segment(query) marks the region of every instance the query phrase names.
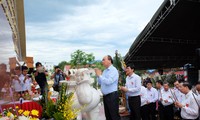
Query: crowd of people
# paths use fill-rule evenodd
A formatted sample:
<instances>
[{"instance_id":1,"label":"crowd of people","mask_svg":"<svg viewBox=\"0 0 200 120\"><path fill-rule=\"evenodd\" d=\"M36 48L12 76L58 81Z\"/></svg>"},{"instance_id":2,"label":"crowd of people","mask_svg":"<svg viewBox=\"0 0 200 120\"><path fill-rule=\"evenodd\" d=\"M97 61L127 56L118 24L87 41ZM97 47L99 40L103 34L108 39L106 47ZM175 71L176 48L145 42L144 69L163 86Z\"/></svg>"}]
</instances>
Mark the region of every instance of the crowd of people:
<instances>
[{"instance_id":1,"label":"crowd of people","mask_svg":"<svg viewBox=\"0 0 200 120\"><path fill-rule=\"evenodd\" d=\"M119 76L118 70L113 66L112 56L108 55L103 58L102 63L105 68L106 68L103 72L99 69L95 69L95 71L99 85L101 86L101 91L103 95L103 100L104 106L105 116L107 120L120 120L119 109L119 99L118 90L123 91L128 97L128 107L130 110L130 120L155 120L158 118L161 120L173 120L175 117L181 119L189 119L194 120L199 118L200 92L200 83L198 83L192 90L192 86L188 82L184 81L180 81L176 80L174 83L174 87L172 88L167 81L157 80L154 88L151 79L145 81L141 79L139 75L135 74L135 68L133 64L128 64L125 69L126 75L126 82L125 86L118 86L118 82ZM0 64L0 75L1 81L0 85L1 89L1 93L6 93L11 88L16 96L17 99L22 98L27 94L33 94L36 92L42 95L44 94L48 87L47 78L48 74L40 62L35 63L36 69L31 76L28 72L28 67L24 66L18 66L15 68L13 73L6 73L6 64ZM53 88L54 90L59 92L59 83L61 80L65 80L66 76L58 66L56 66L53 73L51 77L54 81ZM36 89L40 88L40 90ZM0 95L3 96L3 94Z\"/></svg>"},{"instance_id":2,"label":"crowd of people","mask_svg":"<svg viewBox=\"0 0 200 120\"><path fill-rule=\"evenodd\" d=\"M142 81L141 77L134 73L135 69L134 64L127 64L125 71L127 76L126 78L126 82L125 86L119 86L119 90L125 92L128 97L128 104L130 111L130 120L158 120L156 119L165 120L172 120L176 119L191 120L199 119L199 110L200 98L199 94L200 90L200 82L192 90L192 86L187 82L183 80L182 81L176 80L174 83L174 87L170 87L169 82L160 80L156 81L156 85L154 89L151 79L145 80L147 81ZM121 120L118 112L119 104L118 99L118 81L119 75L116 68L113 65L113 61L111 56L108 55L103 58L102 63L106 69L102 72L97 69L95 71L97 76L98 82L101 86L101 90L103 94L103 100L106 120Z\"/></svg>"},{"instance_id":3,"label":"crowd of people","mask_svg":"<svg viewBox=\"0 0 200 120\"><path fill-rule=\"evenodd\" d=\"M36 66L36 70L32 71L29 71L29 68L26 66L25 65L21 66L16 66L14 70L10 72L6 72L7 68L6 64L0 64L0 76L1 80L0 85L0 95L1 99L10 100L12 99L10 95L10 94L14 94L13 95L14 100L25 99L30 99L34 97L39 97L40 95L44 95L46 89L47 91L48 89L47 76L50 74L48 73L40 62L38 62L34 65ZM58 66L55 66L54 71L54 73L50 77L54 82L52 87L53 87L55 91L59 91L59 81L64 80L65 80L66 76Z\"/></svg>"}]
</instances>

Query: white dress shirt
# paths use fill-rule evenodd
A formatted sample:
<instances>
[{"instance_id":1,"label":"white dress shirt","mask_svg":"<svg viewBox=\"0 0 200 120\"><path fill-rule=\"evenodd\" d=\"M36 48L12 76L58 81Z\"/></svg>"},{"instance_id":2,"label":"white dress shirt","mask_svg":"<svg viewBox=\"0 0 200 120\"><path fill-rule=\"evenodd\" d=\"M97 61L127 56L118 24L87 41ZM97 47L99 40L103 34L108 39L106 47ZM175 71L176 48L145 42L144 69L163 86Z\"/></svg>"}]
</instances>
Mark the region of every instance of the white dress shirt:
<instances>
[{"instance_id":1,"label":"white dress shirt","mask_svg":"<svg viewBox=\"0 0 200 120\"><path fill-rule=\"evenodd\" d=\"M23 91L30 90L31 90L31 86L32 80L33 79L29 78L27 79L26 79L23 87Z\"/></svg>"},{"instance_id":2,"label":"white dress shirt","mask_svg":"<svg viewBox=\"0 0 200 120\"><path fill-rule=\"evenodd\" d=\"M194 98L194 96L197 100L197 96L190 91L191 92L188 92L185 96L185 100L181 103L185 106L181 108L181 117L184 119L196 119L198 117L199 113L199 108Z\"/></svg>"},{"instance_id":3,"label":"white dress shirt","mask_svg":"<svg viewBox=\"0 0 200 120\"><path fill-rule=\"evenodd\" d=\"M160 98L162 98L161 90L162 91L164 89L163 86L161 88L157 90L158 92L158 96L160 102Z\"/></svg>"},{"instance_id":4,"label":"white dress shirt","mask_svg":"<svg viewBox=\"0 0 200 120\"><path fill-rule=\"evenodd\" d=\"M181 92L180 91L180 90L175 87L174 88L173 90L174 92L176 102L178 99L178 102L182 103L185 99L185 95Z\"/></svg>"},{"instance_id":5,"label":"white dress shirt","mask_svg":"<svg viewBox=\"0 0 200 120\"><path fill-rule=\"evenodd\" d=\"M196 89L196 95L199 96L200 96L199 90L198 92Z\"/></svg>"},{"instance_id":6,"label":"white dress shirt","mask_svg":"<svg viewBox=\"0 0 200 120\"><path fill-rule=\"evenodd\" d=\"M167 106L173 104L174 100L174 95L172 94L174 94L172 90L170 90L170 87L167 91L163 90L165 89L161 90L162 97L160 96L159 100L162 98L162 101L161 102L163 106ZM167 101L167 102L164 101L168 100Z\"/></svg>"},{"instance_id":7,"label":"white dress shirt","mask_svg":"<svg viewBox=\"0 0 200 120\"><path fill-rule=\"evenodd\" d=\"M147 104L147 91L145 87L143 86L141 86L141 106L143 106Z\"/></svg>"},{"instance_id":8,"label":"white dress shirt","mask_svg":"<svg viewBox=\"0 0 200 120\"><path fill-rule=\"evenodd\" d=\"M128 90L126 94L129 96L139 96L141 93L141 77L134 73L130 76L127 76L126 79L126 87Z\"/></svg>"},{"instance_id":9,"label":"white dress shirt","mask_svg":"<svg viewBox=\"0 0 200 120\"><path fill-rule=\"evenodd\" d=\"M158 93L156 89L152 87L151 87L150 91L148 88L146 88L147 92L147 98L148 102L153 103L155 103L158 99Z\"/></svg>"},{"instance_id":10,"label":"white dress shirt","mask_svg":"<svg viewBox=\"0 0 200 120\"><path fill-rule=\"evenodd\" d=\"M22 74L19 76L18 77L19 81L15 79L14 78L12 83L15 91L16 92L18 92L23 91L24 81L23 83L24 77Z\"/></svg>"}]
</instances>

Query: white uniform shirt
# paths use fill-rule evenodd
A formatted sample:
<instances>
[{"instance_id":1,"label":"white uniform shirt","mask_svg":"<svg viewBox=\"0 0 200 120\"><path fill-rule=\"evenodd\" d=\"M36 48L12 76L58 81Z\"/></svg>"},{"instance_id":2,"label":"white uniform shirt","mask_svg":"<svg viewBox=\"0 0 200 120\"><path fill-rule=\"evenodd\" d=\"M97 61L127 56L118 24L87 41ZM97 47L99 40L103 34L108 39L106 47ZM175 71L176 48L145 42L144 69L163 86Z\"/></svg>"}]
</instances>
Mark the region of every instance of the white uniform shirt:
<instances>
[{"instance_id":1,"label":"white uniform shirt","mask_svg":"<svg viewBox=\"0 0 200 120\"><path fill-rule=\"evenodd\" d=\"M185 106L181 108L181 117L184 119L196 119L198 117L199 113L199 108L194 98L195 95L196 100L197 98L197 97L194 93L194 96L191 94L193 94L191 90L190 92L189 92L185 95L185 99L186 100L182 101L182 104Z\"/></svg>"},{"instance_id":2,"label":"white uniform shirt","mask_svg":"<svg viewBox=\"0 0 200 120\"><path fill-rule=\"evenodd\" d=\"M160 98L162 98L161 90L162 91L164 89L163 86L159 89L158 90L158 97L160 102Z\"/></svg>"},{"instance_id":3,"label":"white uniform shirt","mask_svg":"<svg viewBox=\"0 0 200 120\"><path fill-rule=\"evenodd\" d=\"M24 76L21 74L19 77L18 75L19 81L14 79L13 80L12 84L13 83L14 90L17 92L23 91L23 86L24 84L23 79L24 81Z\"/></svg>"},{"instance_id":4,"label":"white uniform shirt","mask_svg":"<svg viewBox=\"0 0 200 120\"><path fill-rule=\"evenodd\" d=\"M174 100L173 96L175 95L172 95L173 93L172 89L171 92L169 87L168 91L163 90L165 89L161 90L162 97L162 101L160 102L164 105L162 106L167 106L173 104ZM161 95L159 99L160 100L161 99ZM167 100L167 102L164 101Z\"/></svg>"},{"instance_id":5,"label":"white uniform shirt","mask_svg":"<svg viewBox=\"0 0 200 120\"><path fill-rule=\"evenodd\" d=\"M147 91L145 87L143 86L141 86L141 106L143 106L147 104Z\"/></svg>"},{"instance_id":6,"label":"white uniform shirt","mask_svg":"<svg viewBox=\"0 0 200 120\"><path fill-rule=\"evenodd\" d=\"M175 97L174 95L176 102L178 99L178 102L182 103L185 99L185 95L181 92L180 91L180 90L175 87L174 86L173 92L174 90L174 93Z\"/></svg>"},{"instance_id":7,"label":"white uniform shirt","mask_svg":"<svg viewBox=\"0 0 200 120\"><path fill-rule=\"evenodd\" d=\"M196 95L199 96L200 96L200 94L196 89Z\"/></svg>"},{"instance_id":8,"label":"white uniform shirt","mask_svg":"<svg viewBox=\"0 0 200 120\"><path fill-rule=\"evenodd\" d=\"M147 98L148 102L153 103L157 101L158 99L158 93L156 89L152 87L151 88L150 90L146 88L147 92Z\"/></svg>"},{"instance_id":9,"label":"white uniform shirt","mask_svg":"<svg viewBox=\"0 0 200 120\"><path fill-rule=\"evenodd\" d=\"M126 79L126 88L128 88L128 91L125 93L129 96L139 96L141 93L141 77L134 73L130 76L127 76Z\"/></svg>"},{"instance_id":10,"label":"white uniform shirt","mask_svg":"<svg viewBox=\"0 0 200 120\"><path fill-rule=\"evenodd\" d=\"M32 80L33 79L30 78L26 79L26 80L23 87L23 91L30 90L31 90L31 86Z\"/></svg>"}]
</instances>

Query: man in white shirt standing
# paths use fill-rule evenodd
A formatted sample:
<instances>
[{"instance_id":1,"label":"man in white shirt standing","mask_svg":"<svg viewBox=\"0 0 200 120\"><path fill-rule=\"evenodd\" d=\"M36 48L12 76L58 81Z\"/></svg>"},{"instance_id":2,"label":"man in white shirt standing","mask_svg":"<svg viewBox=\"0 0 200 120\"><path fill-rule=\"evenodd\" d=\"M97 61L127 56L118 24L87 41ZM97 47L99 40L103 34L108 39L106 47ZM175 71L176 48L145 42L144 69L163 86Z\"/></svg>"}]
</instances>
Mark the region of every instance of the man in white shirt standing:
<instances>
[{"instance_id":1,"label":"man in white shirt standing","mask_svg":"<svg viewBox=\"0 0 200 120\"><path fill-rule=\"evenodd\" d=\"M158 80L157 82L156 80L156 87L158 91L158 98L161 98L162 98L162 96L161 92L164 88L163 87L163 81L162 80ZM164 111L163 113L164 107L162 103L161 103L160 99L158 101L158 108L159 118L160 120L164 120Z\"/></svg>"},{"instance_id":2,"label":"man in white shirt standing","mask_svg":"<svg viewBox=\"0 0 200 120\"><path fill-rule=\"evenodd\" d=\"M121 90L125 92L128 96L128 101L129 107L131 111L131 119L129 120L141 120L140 112L141 100L140 96L141 92L141 77L134 73L135 68L133 64L129 64L128 66L127 64L126 73L127 77L126 78L126 86L124 87L120 87Z\"/></svg>"},{"instance_id":3,"label":"man in white shirt standing","mask_svg":"<svg viewBox=\"0 0 200 120\"><path fill-rule=\"evenodd\" d=\"M200 96L200 83L199 80L197 84L196 83L194 90L196 91L192 91L198 96Z\"/></svg>"},{"instance_id":4,"label":"man in white shirt standing","mask_svg":"<svg viewBox=\"0 0 200 120\"><path fill-rule=\"evenodd\" d=\"M21 73L21 67L19 66L17 66L14 71L15 71L15 75L13 77L12 84L15 92L19 98L23 96L23 88L24 84L22 76L23 78L23 75Z\"/></svg>"},{"instance_id":5,"label":"man in white shirt standing","mask_svg":"<svg viewBox=\"0 0 200 120\"><path fill-rule=\"evenodd\" d=\"M32 81L31 77L29 77L27 73L28 73L28 67L26 66L22 66L22 71L24 86L23 87L23 91L26 92L31 91L31 85Z\"/></svg>"},{"instance_id":6,"label":"man in white shirt standing","mask_svg":"<svg viewBox=\"0 0 200 120\"><path fill-rule=\"evenodd\" d=\"M148 109L148 114L147 115L149 118L149 120L156 120L156 102L158 99L158 93L156 89L152 87L152 83L150 79L149 81L145 82L147 83L147 100L148 98L147 104L148 108L147 111Z\"/></svg>"},{"instance_id":7,"label":"man in white shirt standing","mask_svg":"<svg viewBox=\"0 0 200 120\"><path fill-rule=\"evenodd\" d=\"M181 117L184 119L182 120L186 119L190 119L193 120L198 119L199 113L199 107L197 101L195 100L197 97L194 93L193 94L191 90L192 86L187 82L182 82L181 84L180 82L179 88L182 93L185 94L185 99L186 100L182 101L182 103L178 101L175 102L175 106L179 108L181 108Z\"/></svg>"},{"instance_id":8,"label":"man in white shirt standing","mask_svg":"<svg viewBox=\"0 0 200 120\"><path fill-rule=\"evenodd\" d=\"M148 115L147 117L148 112L147 111L148 107L147 106L147 89L143 86L141 86L141 96L140 94L141 98L141 107L140 111L142 120L148 120Z\"/></svg>"},{"instance_id":9,"label":"man in white shirt standing","mask_svg":"<svg viewBox=\"0 0 200 120\"><path fill-rule=\"evenodd\" d=\"M159 99L161 102L163 106L163 113L164 117L163 115L163 120L174 120L174 114L173 107L174 99L173 95L174 97L173 93L174 94L172 90L169 88L169 84L168 82L164 82L164 89L162 90L161 91L162 96L159 97Z\"/></svg>"},{"instance_id":10,"label":"man in white shirt standing","mask_svg":"<svg viewBox=\"0 0 200 120\"><path fill-rule=\"evenodd\" d=\"M175 80L174 83L174 90L173 88L174 93L175 101L177 101L181 103L182 103L183 100L184 102L185 96L179 89L180 82L178 81L180 80ZM176 116L181 119L181 114L180 116L181 110L182 109L174 107L175 112L175 116Z\"/></svg>"},{"instance_id":11,"label":"man in white shirt standing","mask_svg":"<svg viewBox=\"0 0 200 120\"><path fill-rule=\"evenodd\" d=\"M185 96L179 89L180 82L177 80L174 82L174 90L173 88L175 95L175 99L180 102L184 101L185 97Z\"/></svg>"}]
</instances>

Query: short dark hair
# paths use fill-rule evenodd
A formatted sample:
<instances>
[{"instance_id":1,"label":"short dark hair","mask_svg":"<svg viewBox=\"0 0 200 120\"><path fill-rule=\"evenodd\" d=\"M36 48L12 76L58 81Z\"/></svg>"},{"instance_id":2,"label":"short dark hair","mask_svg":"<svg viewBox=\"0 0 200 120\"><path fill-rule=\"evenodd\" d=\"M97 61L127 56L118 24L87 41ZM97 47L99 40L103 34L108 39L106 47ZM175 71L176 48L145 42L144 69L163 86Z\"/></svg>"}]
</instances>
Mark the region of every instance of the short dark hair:
<instances>
[{"instance_id":1,"label":"short dark hair","mask_svg":"<svg viewBox=\"0 0 200 120\"><path fill-rule=\"evenodd\" d=\"M107 55L108 59L109 60L110 60L113 65L113 60L111 56L109 55Z\"/></svg>"},{"instance_id":2,"label":"short dark hair","mask_svg":"<svg viewBox=\"0 0 200 120\"><path fill-rule=\"evenodd\" d=\"M176 79L174 82L175 84L175 82L179 82L180 84L179 80Z\"/></svg>"},{"instance_id":3,"label":"short dark hair","mask_svg":"<svg viewBox=\"0 0 200 120\"><path fill-rule=\"evenodd\" d=\"M146 84L151 83L152 85L152 83L151 79L146 79Z\"/></svg>"},{"instance_id":4,"label":"short dark hair","mask_svg":"<svg viewBox=\"0 0 200 120\"><path fill-rule=\"evenodd\" d=\"M168 81L164 81L163 84L168 84L169 86L169 82Z\"/></svg>"},{"instance_id":5,"label":"short dark hair","mask_svg":"<svg viewBox=\"0 0 200 120\"><path fill-rule=\"evenodd\" d=\"M1 62L0 67L2 70L3 68L6 69L7 68L6 64L2 63Z\"/></svg>"},{"instance_id":6,"label":"short dark hair","mask_svg":"<svg viewBox=\"0 0 200 120\"><path fill-rule=\"evenodd\" d=\"M15 70L21 70L21 66L17 66L16 65Z\"/></svg>"},{"instance_id":7,"label":"short dark hair","mask_svg":"<svg viewBox=\"0 0 200 120\"><path fill-rule=\"evenodd\" d=\"M158 83L162 85L163 85L163 81L161 80L157 80L156 83Z\"/></svg>"},{"instance_id":8,"label":"short dark hair","mask_svg":"<svg viewBox=\"0 0 200 120\"><path fill-rule=\"evenodd\" d=\"M196 85L200 85L200 81L198 81Z\"/></svg>"},{"instance_id":9,"label":"short dark hair","mask_svg":"<svg viewBox=\"0 0 200 120\"><path fill-rule=\"evenodd\" d=\"M43 65L39 62L38 61L35 65L37 68L40 64L41 66Z\"/></svg>"},{"instance_id":10,"label":"short dark hair","mask_svg":"<svg viewBox=\"0 0 200 120\"><path fill-rule=\"evenodd\" d=\"M22 71L27 70L28 70L28 67L26 66L22 66Z\"/></svg>"},{"instance_id":11,"label":"short dark hair","mask_svg":"<svg viewBox=\"0 0 200 120\"><path fill-rule=\"evenodd\" d=\"M55 66L54 69L61 68L59 66Z\"/></svg>"},{"instance_id":12,"label":"short dark hair","mask_svg":"<svg viewBox=\"0 0 200 120\"><path fill-rule=\"evenodd\" d=\"M188 87L190 91L192 88L192 86L189 82L185 81L183 82L181 82L184 87Z\"/></svg>"},{"instance_id":13,"label":"short dark hair","mask_svg":"<svg viewBox=\"0 0 200 120\"><path fill-rule=\"evenodd\" d=\"M131 69L135 70L135 67L133 63L129 63L129 65L128 63L126 67L130 67Z\"/></svg>"}]
</instances>

